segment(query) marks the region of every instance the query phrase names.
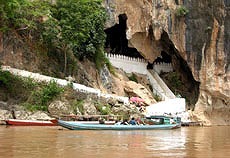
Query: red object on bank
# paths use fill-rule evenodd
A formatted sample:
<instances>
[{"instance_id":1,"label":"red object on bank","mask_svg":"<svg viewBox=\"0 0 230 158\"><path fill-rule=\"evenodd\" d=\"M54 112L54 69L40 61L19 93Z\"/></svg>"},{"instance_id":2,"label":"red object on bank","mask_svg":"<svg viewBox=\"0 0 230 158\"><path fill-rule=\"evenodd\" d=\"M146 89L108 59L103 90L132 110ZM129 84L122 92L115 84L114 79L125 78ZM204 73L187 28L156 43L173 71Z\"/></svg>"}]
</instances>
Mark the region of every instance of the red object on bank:
<instances>
[{"instance_id":1,"label":"red object on bank","mask_svg":"<svg viewBox=\"0 0 230 158\"><path fill-rule=\"evenodd\" d=\"M4 121L8 124L7 125L25 126L56 126L57 124L57 120L46 121L40 120L25 120L13 119L9 119Z\"/></svg>"}]
</instances>

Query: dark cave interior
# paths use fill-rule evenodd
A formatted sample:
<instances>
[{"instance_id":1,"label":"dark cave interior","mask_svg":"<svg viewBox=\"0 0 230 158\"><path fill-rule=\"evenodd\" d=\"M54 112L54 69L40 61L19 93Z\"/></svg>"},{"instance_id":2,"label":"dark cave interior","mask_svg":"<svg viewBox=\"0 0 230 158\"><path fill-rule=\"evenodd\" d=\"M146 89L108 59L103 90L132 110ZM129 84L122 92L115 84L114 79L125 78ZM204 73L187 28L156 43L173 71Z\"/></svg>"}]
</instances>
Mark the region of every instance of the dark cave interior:
<instances>
[{"instance_id":1,"label":"dark cave interior","mask_svg":"<svg viewBox=\"0 0 230 158\"><path fill-rule=\"evenodd\" d=\"M182 58L172 42L169 38L168 34L164 31L161 36L161 44L164 51L167 55L171 57L172 64L174 72L173 71L174 80L167 80L170 73L168 74L163 74L165 73L160 74L160 75L169 87L174 93L179 94L184 98L186 98L187 104L187 108L192 110L198 99L199 95L199 89L200 83L195 80L193 76L192 72L186 61ZM174 84L175 86L175 82L176 82L180 83L178 87L172 86Z\"/></svg>"},{"instance_id":2,"label":"dark cave interior","mask_svg":"<svg viewBox=\"0 0 230 158\"><path fill-rule=\"evenodd\" d=\"M154 63L163 63L161 62L168 63L172 63L172 57L164 51L162 51L160 56L158 57L156 57L158 58L154 60Z\"/></svg>"},{"instance_id":3,"label":"dark cave interior","mask_svg":"<svg viewBox=\"0 0 230 158\"><path fill-rule=\"evenodd\" d=\"M128 46L128 41L126 37L127 22L127 18L126 14L123 14L119 15L119 24L116 24L112 27L105 30L106 35L105 51L106 49L107 53L118 54L127 56L132 57L139 58L143 58L137 50L136 48L132 48Z\"/></svg>"}]
</instances>

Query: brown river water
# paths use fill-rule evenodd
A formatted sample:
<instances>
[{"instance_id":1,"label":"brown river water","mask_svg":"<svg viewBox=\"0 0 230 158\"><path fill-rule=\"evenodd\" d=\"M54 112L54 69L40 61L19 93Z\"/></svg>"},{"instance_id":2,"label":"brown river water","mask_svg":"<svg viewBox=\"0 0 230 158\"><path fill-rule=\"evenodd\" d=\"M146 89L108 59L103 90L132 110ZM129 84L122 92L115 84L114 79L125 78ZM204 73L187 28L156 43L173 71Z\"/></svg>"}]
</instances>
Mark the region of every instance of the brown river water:
<instances>
[{"instance_id":1,"label":"brown river water","mask_svg":"<svg viewBox=\"0 0 230 158\"><path fill-rule=\"evenodd\" d=\"M97 131L93 130L75 131L64 129L58 126L54 127L27 127L5 126L0 126L0 157L3 158L145 158L166 157L170 157L174 158L179 157L202 157L207 158L230 157L230 126L202 127L183 127L178 129L170 130L130 131Z\"/></svg>"}]
</instances>

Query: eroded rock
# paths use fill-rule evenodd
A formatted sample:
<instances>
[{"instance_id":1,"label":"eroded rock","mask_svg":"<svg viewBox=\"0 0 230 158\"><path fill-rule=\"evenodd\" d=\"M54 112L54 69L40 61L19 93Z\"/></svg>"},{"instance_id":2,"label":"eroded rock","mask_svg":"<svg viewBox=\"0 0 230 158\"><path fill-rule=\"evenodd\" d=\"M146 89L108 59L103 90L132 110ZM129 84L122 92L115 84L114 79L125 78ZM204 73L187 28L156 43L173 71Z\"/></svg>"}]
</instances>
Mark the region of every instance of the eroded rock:
<instances>
[{"instance_id":1,"label":"eroded rock","mask_svg":"<svg viewBox=\"0 0 230 158\"><path fill-rule=\"evenodd\" d=\"M53 102L48 106L48 110L51 116L59 116L73 114L73 110L70 105L68 101L62 101L58 100Z\"/></svg>"},{"instance_id":2,"label":"eroded rock","mask_svg":"<svg viewBox=\"0 0 230 158\"><path fill-rule=\"evenodd\" d=\"M124 87L125 92L131 97L133 96L134 97L139 97L145 100L145 103L148 105L155 103L156 103L156 102L152 95L144 86L133 81L130 81L126 82L126 83Z\"/></svg>"}]
</instances>

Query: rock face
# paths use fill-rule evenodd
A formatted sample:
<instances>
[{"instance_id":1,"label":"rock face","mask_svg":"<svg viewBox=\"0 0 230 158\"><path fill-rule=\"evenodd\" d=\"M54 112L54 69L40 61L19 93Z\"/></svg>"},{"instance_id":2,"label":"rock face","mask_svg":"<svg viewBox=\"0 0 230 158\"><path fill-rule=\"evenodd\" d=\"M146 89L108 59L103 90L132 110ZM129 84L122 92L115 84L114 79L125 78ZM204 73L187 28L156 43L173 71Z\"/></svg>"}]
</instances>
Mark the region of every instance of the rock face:
<instances>
[{"instance_id":1,"label":"rock face","mask_svg":"<svg viewBox=\"0 0 230 158\"><path fill-rule=\"evenodd\" d=\"M0 109L0 120L5 120L10 118L11 120L12 116L12 115L10 111L8 110L4 110ZM1 124L1 123L0 122L0 124Z\"/></svg>"},{"instance_id":2,"label":"rock face","mask_svg":"<svg viewBox=\"0 0 230 158\"><path fill-rule=\"evenodd\" d=\"M148 62L153 62L157 57L161 55L162 51L168 53L172 58L173 69L181 74L181 79L187 83L187 91L195 98L192 103L195 107L190 108L193 112L194 119L202 121L206 124L230 125L230 52L230 0L204 0L200 1L196 0L104 0L104 4L109 16L106 26L107 29L119 23L119 16L122 15L126 23L126 28L125 32L129 47L135 48ZM45 71L49 74L53 73L53 76L62 76L58 70L61 70L63 65L55 61L50 62L53 64L47 64L50 58L46 57L42 58L42 56L38 57L32 53L30 48L14 35L4 34L0 31L0 63L6 65L35 72ZM79 70L75 76L77 81L82 84L94 87L120 95L125 95L123 88L126 84L122 80L126 81L120 73L116 79L112 78L114 83L111 84L110 78L106 78L108 75L106 70L99 76L95 70L95 66L90 65L86 62L87 67L78 66ZM71 111L71 109L61 109L63 103L56 103L49 108L54 108L54 114L59 113L55 110ZM57 56L58 60L63 58L60 51ZM99 83L100 78L103 83ZM121 82L123 84L116 84Z\"/></svg>"},{"instance_id":3,"label":"rock face","mask_svg":"<svg viewBox=\"0 0 230 158\"><path fill-rule=\"evenodd\" d=\"M182 66L187 67L195 81L199 83L198 92L195 92L198 99L195 105L194 112L194 118L207 124L230 125L230 65L229 67L230 60L230 1L227 0L223 1L216 0L212 1L207 0L201 1L164 0L153 1L149 0L106 0L104 4L109 14L110 19L107 23L107 28L108 28L119 22L118 16L124 13L127 17L127 23L126 36L130 46L136 48L144 58L151 62L152 62L160 55L161 51L165 51L172 55L174 67L174 69L178 69L178 58Z\"/></svg>"},{"instance_id":4,"label":"rock face","mask_svg":"<svg viewBox=\"0 0 230 158\"><path fill-rule=\"evenodd\" d=\"M149 105L156 103L155 99L154 99L150 93L144 86L133 81L130 81L126 82L124 89L129 96L138 97L142 98L143 99L144 99L146 104Z\"/></svg>"},{"instance_id":5,"label":"rock face","mask_svg":"<svg viewBox=\"0 0 230 158\"><path fill-rule=\"evenodd\" d=\"M73 110L71 108L70 103L69 105L68 101L62 101L58 100L53 102L49 105L48 109L49 113L53 116L57 116L66 115L73 114Z\"/></svg>"},{"instance_id":6,"label":"rock face","mask_svg":"<svg viewBox=\"0 0 230 158\"><path fill-rule=\"evenodd\" d=\"M130 47L134 47L147 59L155 58L159 54L153 53L151 53L157 50L155 48L154 50L154 45L152 45L152 43L151 38L154 36L148 35L149 31L148 31L152 21L152 5L151 0L118 0L120 1L114 0L107 0L105 3L106 8L109 14L110 18L107 23L107 28L112 26L117 23L118 23L119 19L118 20L119 15L125 14L127 17L127 29L126 34L127 38L129 41L129 45Z\"/></svg>"}]
</instances>

